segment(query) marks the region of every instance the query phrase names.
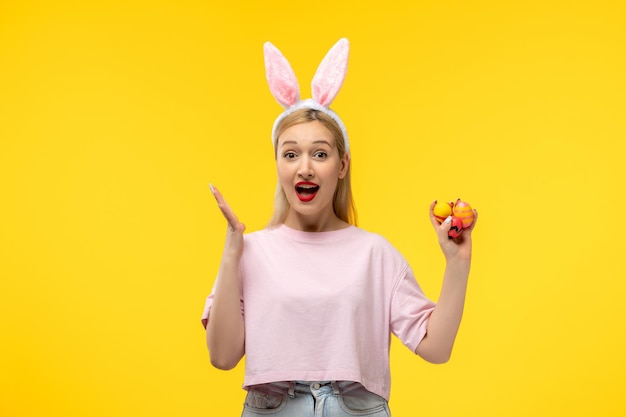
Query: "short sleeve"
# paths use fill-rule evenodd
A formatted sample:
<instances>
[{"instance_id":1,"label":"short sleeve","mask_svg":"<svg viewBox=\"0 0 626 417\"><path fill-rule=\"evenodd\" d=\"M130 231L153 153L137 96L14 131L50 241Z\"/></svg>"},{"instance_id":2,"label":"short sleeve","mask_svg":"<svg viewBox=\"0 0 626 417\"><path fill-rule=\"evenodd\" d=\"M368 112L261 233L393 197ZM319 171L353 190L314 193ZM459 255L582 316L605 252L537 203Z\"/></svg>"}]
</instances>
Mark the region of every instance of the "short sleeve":
<instances>
[{"instance_id":1,"label":"short sleeve","mask_svg":"<svg viewBox=\"0 0 626 417\"><path fill-rule=\"evenodd\" d=\"M208 322L209 315L211 306L212 306L214 296L213 291L206 299L203 313L201 319L201 321L205 329L206 329Z\"/></svg>"},{"instance_id":2,"label":"short sleeve","mask_svg":"<svg viewBox=\"0 0 626 417\"><path fill-rule=\"evenodd\" d=\"M206 329L208 322L211 307L213 303L215 289L215 285L212 291L207 297L205 303L203 312L201 318L202 325ZM240 293L240 302L242 316L244 313L244 305L242 297Z\"/></svg>"},{"instance_id":3,"label":"short sleeve","mask_svg":"<svg viewBox=\"0 0 626 417\"><path fill-rule=\"evenodd\" d=\"M414 351L426 334L427 327L430 316L435 307L435 303L426 297L417 282L410 267L406 265L401 274L392 295L391 306L391 318L390 323L392 333L396 335L402 342L406 346L412 351Z\"/></svg>"}]
</instances>

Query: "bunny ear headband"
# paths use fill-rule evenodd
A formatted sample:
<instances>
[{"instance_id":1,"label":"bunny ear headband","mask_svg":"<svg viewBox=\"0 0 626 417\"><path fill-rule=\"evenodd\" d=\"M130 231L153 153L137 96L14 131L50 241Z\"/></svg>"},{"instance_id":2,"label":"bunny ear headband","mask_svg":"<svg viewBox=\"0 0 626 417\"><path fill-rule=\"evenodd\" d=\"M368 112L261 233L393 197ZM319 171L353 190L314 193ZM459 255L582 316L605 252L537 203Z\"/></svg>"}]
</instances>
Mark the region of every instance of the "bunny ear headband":
<instances>
[{"instance_id":1,"label":"bunny ear headband","mask_svg":"<svg viewBox=\"0 0 626 417\"><path fill-rule=\"evenodd\" d=\"M299 84L292 68L287 60L280 51L269 42L264 43L264 51L266 76L272 95L286 110L280 115L273 124L272 137L273 143L276 143L276 129L280 122L288 115L299 109L308 108L320 111L331 117L339 126L343 135L346 151L349 155L349 145L347 133L344 124L336 113L328 107L332 102L341 88L346 74L349 51L349 41L343 37L330 49L320 64L312 80L312 99L300 100Z\"/></svg>"}]
</instances>

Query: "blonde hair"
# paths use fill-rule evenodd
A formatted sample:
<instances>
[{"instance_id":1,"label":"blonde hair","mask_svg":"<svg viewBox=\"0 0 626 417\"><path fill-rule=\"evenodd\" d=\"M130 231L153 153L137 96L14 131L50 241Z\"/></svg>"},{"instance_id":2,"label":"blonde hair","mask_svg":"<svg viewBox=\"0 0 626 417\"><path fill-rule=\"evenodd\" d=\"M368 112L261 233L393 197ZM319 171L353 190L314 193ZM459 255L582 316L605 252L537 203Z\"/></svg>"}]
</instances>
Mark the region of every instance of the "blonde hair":
<instances>
[{"instance_id":1,"label":"blonde hair","mask_svg":"<svg viewBox=\"0 0 626 417\"><path fill-rule=\"evenodd\" d=\"M274 145L275 159L277 158L277 151L278 139L283 132L290 127L300 124L315 121L321 122L333 135L340 159L343 158L346 151L344 139L341 129L335 121L329 116L318 110L307 108L303 108L293 112L284 118L278 125L275 130L275 141ZM350 163L344 177L338 180L337 186L333 198L333 207L335 215L340 219L352 225L357 225L357 218L356 209L353 198L351 186ZM274 212L267 227L274 227L283 223L287 215L290 206L283 189L278 182L275 194L274 205Z\"/></svg>"}]
</instances>

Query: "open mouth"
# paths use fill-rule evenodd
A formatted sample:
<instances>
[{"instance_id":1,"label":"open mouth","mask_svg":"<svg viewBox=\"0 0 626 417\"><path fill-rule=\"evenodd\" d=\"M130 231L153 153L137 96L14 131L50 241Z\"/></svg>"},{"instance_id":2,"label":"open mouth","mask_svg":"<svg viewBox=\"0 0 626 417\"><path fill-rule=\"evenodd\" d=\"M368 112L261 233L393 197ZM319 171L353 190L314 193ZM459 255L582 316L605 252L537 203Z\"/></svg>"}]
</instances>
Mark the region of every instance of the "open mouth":
<instances>
[{"instance_id":1,"label":"open mouth","mask_svg":"<svg viewBox=\"0 0 626 417\"><path fill-rule=\"evenodd\" d=\"M308 182L300 182L296 184L295 189L297 195L300 201L307 202L313 200L316 194L320 187L316 184Z\"/></svg>"}]
</instances>

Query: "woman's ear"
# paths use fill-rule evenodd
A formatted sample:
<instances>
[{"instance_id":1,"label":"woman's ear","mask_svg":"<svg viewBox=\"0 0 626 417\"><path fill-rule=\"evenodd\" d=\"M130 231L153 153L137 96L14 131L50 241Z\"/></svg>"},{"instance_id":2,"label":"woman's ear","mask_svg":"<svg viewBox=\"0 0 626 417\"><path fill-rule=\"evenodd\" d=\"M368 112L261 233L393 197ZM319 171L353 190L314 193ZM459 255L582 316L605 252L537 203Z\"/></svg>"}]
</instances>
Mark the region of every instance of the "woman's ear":
<instances>
[{"instance_id":1,"label":"woman's ear","mask_svg":"<svg viewBox=\"0 0 626 417\"><path fill-rule=\"evenodd\" d=\"M346 151L340 161L341 167L340 171L339 172L339 179L343 179L346 175L348 171L349 164L350 162L349 155Z\"/></svg>"}]
</instances>

